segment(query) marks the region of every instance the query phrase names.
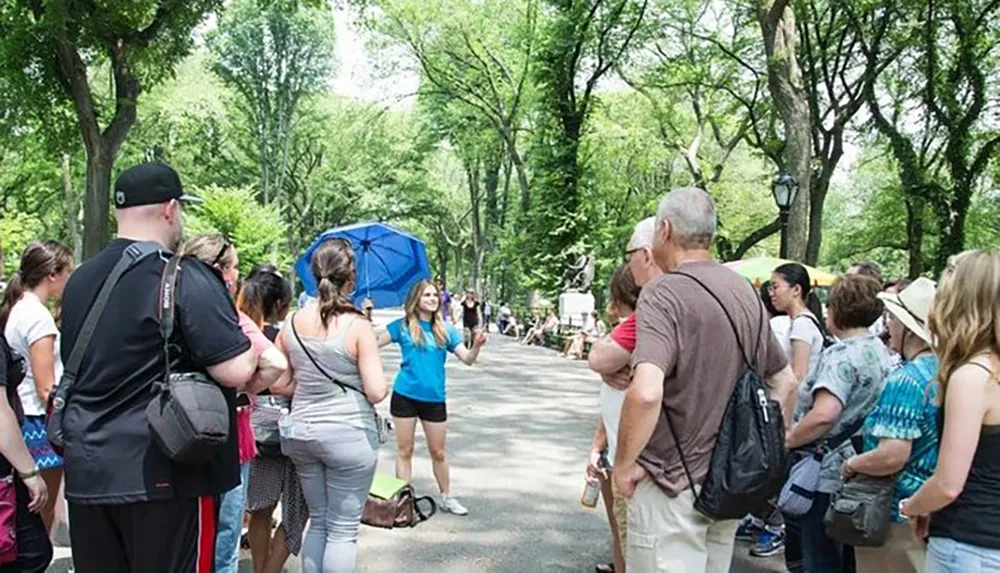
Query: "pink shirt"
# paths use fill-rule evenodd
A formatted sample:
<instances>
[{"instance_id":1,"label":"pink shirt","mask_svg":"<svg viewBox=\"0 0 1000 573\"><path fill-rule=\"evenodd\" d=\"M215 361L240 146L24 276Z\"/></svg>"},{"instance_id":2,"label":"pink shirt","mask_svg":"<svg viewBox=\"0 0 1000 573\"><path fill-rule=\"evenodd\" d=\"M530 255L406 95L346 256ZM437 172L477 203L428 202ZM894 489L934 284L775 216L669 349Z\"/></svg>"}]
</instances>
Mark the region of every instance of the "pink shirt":
<instances>
[{"instance_id":1,"label":"pink shirt","mask_svg":"<svg viewBox=\"0 0 1000 573\"><path fill-rule=\"evenodd\" d=\"M251 411L256 402L256 396L250 395L251 407L237 408L237 424L239 455L239 460L242 464L254 458L257 454L257 450L251 422ZM274 346L257 325L244 312L239 312L239 325L251 342L252 348L258 357L265 351Z\"/></svg>"}]
</instances>

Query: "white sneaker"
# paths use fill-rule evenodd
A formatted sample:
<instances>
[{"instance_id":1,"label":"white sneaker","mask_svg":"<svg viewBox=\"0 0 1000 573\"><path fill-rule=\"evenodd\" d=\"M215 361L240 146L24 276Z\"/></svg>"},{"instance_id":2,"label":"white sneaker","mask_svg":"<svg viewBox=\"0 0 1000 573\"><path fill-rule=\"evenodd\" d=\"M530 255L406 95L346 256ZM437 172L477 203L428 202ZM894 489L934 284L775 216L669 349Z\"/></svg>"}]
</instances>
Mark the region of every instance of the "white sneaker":
<instances>
[{"instance_id":1,"label":"white sneaker","mask_svg":"<svg viewBox=\"0 0 1000 573\"><path fill-rule=\"evenodd\" d=\"M460 516L464 516L468 514L468 510L455 498L448 495L442 495L439 503L439 507L442 511L454 514Z\"/></svg>"}]
</instances>

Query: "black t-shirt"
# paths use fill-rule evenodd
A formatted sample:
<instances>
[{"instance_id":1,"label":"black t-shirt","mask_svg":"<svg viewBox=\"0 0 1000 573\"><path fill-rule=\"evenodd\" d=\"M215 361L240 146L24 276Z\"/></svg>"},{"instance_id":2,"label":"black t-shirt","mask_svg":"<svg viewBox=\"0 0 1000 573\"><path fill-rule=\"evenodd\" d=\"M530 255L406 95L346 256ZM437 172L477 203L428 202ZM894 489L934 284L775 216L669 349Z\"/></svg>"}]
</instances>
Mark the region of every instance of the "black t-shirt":
<instances>
[{"instance_id":1,"label":"black t-shirt","mask_svg":"<svg viewBox=\"0 0 1000 573\"><path fill-rule=\"evenodd\" d=\"M230 439L213 461L200 465L174 464L152 440L145 409L154 396L153 381L162 377L165 369L158 309L159 287L167 253L145 257L124 274L114 289L86 352L64 414L66 484L65 499L78 504L117 504L221 494L240 484L234 390L222 388L230 410ZM250 348L250 342L239 327L236 309L221 280L208 266L193 258L184 258L178 279L173 359L181 360L174 371L201 371L239 355ZM62 358L67 363L84 320L103 283L132 241L119 239L73 273L62 300Z\"/></svg>"},{"instance_id":2,"label":"black t-shirt","mask_svg":"<svg viewBox=\"0 0 1000 573\"><path fill-rule=\"evenodd\" d=\"M23 410L17 388L24 379L26 372L26 363L23 357L19 356L7 343L7 342L0 332L0 386L3 386L9 405L14 412L19 425L23 424L24 419Z\"/></svg>"},{"instance_id":3,"label":"black t-shirt","mask_svg":"<svg viewBox=\"0 0 1000 573\"><path fill-rule=\"evenodd\" d=\"M474 302L470 305L467 301L463 301L462 305L463 311L463 325L467 328L476 328L479 324L479 302Z\"/></svg>"}]
</instances>

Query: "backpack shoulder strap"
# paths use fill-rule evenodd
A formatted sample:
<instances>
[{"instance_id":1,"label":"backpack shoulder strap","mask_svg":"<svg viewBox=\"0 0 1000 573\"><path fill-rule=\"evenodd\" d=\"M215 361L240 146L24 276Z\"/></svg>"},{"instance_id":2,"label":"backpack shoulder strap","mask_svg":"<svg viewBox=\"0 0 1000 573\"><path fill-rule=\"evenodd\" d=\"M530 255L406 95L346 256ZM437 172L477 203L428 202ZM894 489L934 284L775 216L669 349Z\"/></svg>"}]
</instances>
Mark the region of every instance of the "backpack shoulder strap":
<instances>
[{"instance_id":1,"label":"backpack shoulder strap","mask_svg":"<svg viewBox=\"0 0 1000 573\"><path fill-rule=\"evenodd\" d=\"M65 368L65 372L75 378L79 370L83 356L96 329L98 323L111 296L112 291L120 279L129 268L147 256L158 253L161 248L159 244L151 242L137 242L127 247L122 256L104 282L93 304L87 314L78 335Z\"/></svg>"},{"instance_id":2,"label":"backpack shoulder strap","mask_svg":"<svg viewBox=\"0 0 1000 573\"><path fill-rule=\"evenodd\" d=\"M762 318L763 319L762 303L758 305L759 314L757 340L754 349L754 355L750 356L747 352L740 337L739 332L729 311L716 294L709 288L701 280L690 274L678 271L674 271L672 274L683 276L689 278L697 284L716 301L730 323L735 338L746 363L749 368L756 370L763 330Z\"/></svg>"}]
</instances>

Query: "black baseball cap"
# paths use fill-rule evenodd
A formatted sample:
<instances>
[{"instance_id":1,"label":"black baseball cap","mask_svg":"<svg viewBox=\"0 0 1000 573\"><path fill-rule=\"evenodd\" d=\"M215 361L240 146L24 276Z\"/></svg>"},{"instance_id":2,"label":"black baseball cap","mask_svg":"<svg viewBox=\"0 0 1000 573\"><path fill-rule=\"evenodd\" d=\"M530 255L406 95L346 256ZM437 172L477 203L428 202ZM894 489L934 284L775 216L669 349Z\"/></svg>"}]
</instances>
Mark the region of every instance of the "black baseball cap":
<instances>
[{"instance_id":1,"label":"black baseball cap","mask_svg":"<svg viewBox=\"0 0 1000 573\"><path fill-rule=\"evenodd\" d=\"M178 173L168 165L157 163L144 163L132 167L120 173L115 183L114 203L117 209L122 209L147 205L152 205L165 203L175 199L186 203L201 202L199 198L185 194Z\"/></svg>"}]
</instances>

